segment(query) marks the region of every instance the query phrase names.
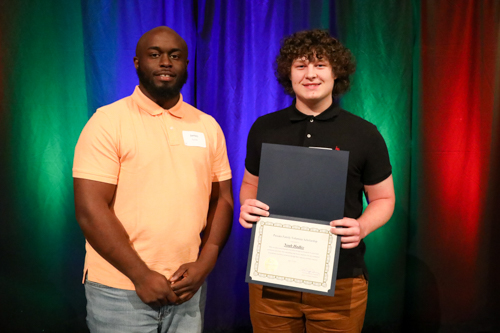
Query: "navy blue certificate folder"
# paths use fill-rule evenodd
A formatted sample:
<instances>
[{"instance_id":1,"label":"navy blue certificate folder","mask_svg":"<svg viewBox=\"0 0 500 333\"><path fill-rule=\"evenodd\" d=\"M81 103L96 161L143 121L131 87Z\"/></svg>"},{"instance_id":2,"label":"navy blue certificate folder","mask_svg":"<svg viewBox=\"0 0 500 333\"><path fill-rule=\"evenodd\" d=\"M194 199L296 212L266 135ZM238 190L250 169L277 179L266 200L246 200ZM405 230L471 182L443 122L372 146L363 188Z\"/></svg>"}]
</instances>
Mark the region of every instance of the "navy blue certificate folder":
<instances>
[{"instance_id":1,"label":"navy blue certificate folder","mask_svg":"<svg viewBox=\"0 0 500 333\"><path fill-rule=\"evenodd\" d=\"M314 148L282 145L264 143L262 148L257 199L265 203L271 207L271 214L292 217L325 221L328 225L331 220L343 218L344 211L345 193L349 152Z\"/></svg>"},{"instance_id":2,"label":"navy blue certificate folder","mask_svg":"<svg viewBox=\"0 0 500 333\"><path fill-rule=\"evenodd\" d=\"M262 148L257 199L269 205L271 217L328 225L334 219L343 219L349 152L320 148L281 145L264 143ZM255 283L286 289L305 291L309 290L280 285L253 281L249 274L254 244L256 235L253 227L248 262L246 282ZM334 273L332 277L332 289L328 293L316 292L323 294L333 295L340 247L340 237L337 238Z\"/></svg>"}]
</instances>

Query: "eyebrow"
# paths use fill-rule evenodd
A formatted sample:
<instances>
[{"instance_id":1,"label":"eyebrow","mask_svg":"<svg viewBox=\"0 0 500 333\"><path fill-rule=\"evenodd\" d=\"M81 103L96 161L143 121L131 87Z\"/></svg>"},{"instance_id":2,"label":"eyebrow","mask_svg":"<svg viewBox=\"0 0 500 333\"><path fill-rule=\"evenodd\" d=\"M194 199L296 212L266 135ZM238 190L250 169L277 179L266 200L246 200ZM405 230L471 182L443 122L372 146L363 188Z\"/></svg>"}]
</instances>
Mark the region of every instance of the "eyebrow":
<instances>
[{"instance_id":1,"label":"eyebrow","mask_svg":"<svg viewBox=\"0 0 500 333\"><path fill-rule=\"evenodd\" d=\"M163 50L160 47L156 46L152 46L147 48L149 49L147 50L156 50L160 52ZM183 51L179 48L174 48L169 50L169 53L177 52L181 52Z\"/></svg>"},{"instance_id":2,"label":"eyebrow","mask_svg":"<svg viewBox=\"0 0 500 333\"><path fill-rule=\"evenodd\" d=\"M323 57L321 58L316 58L312 60L312 61L306 58L307 59L300 59L300 58L293 61L294 62L329 62L329 60L327 58Z\"/></svg>"}]
</instances>

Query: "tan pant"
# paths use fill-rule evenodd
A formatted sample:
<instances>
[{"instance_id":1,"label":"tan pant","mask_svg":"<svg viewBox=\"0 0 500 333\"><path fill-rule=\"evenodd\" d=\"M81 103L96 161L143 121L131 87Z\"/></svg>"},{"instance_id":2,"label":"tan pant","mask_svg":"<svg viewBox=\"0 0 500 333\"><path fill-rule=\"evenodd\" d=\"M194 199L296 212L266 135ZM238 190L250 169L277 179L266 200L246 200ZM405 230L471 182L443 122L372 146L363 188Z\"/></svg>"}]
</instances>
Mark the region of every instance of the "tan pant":
<instances>
[{"instance_id":1,"label":"tan pant","mask_svg":"<svg viewBox=\"0 0 500 333\"><path fill-rule=\"evenodd\" d=\"M255 284L249 284L250 300L250 314L254 333L261 333L280 332L301 333L305 331L309 333L332 332L360 333L362 328L366 311L368 284L362 275L361 277L337 280L334 297L267 287Z\"/></svg>"}]
</instances>

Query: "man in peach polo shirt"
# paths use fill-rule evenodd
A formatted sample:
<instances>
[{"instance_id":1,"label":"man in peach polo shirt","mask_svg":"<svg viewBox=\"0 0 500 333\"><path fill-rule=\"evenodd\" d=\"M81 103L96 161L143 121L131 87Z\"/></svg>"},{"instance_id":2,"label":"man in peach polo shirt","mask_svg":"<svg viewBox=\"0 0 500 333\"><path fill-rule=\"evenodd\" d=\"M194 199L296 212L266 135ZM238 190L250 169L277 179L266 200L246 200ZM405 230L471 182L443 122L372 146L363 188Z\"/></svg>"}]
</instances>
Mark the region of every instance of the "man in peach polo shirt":
<instances>
[{"instance_id":1,"label":"man in peach polo shirt","mask_svg":"<svg viewBox=\"0 0 500 333\"><path fill-rule=\"evenodd\" d=\"M230 233L233 207L230 170L223 133L214 119L184 102L180 91L187 79L188 52L186 42L174 31L167 27L157 27L145 33L138 42L134 62L140 83L132 95L97 110L85 127L76 146L73 172L76 216L87 241L84 277L87 302L87 324L92 332L201 332L205 299L205 279L212 269Z\"/></svg>"}]
</instances>

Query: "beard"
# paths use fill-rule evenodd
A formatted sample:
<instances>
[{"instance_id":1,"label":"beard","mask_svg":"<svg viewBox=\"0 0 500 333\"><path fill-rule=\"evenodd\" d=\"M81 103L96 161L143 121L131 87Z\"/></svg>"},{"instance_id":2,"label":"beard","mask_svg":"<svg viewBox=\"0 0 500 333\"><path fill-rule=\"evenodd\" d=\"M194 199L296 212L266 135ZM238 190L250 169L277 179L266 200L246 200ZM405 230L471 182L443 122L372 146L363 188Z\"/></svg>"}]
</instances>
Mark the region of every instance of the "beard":
<instances>
[{"instance_id":1,"label":"beard","mask_svg":"<svg viewBox=\"0 0 500 333\"><path fill-rule=\"evenodd\" d=\"M176 77L175 83L171 86L166 85L166 84L158 86L155 83L152 76L148 76L139 66L136 70L137 75L141 84L152 97L157 100L169 100L174 98L178 96L182 88L187 81L188 74L186 69L181 75Z\"/></svg>"}]
</instances>

